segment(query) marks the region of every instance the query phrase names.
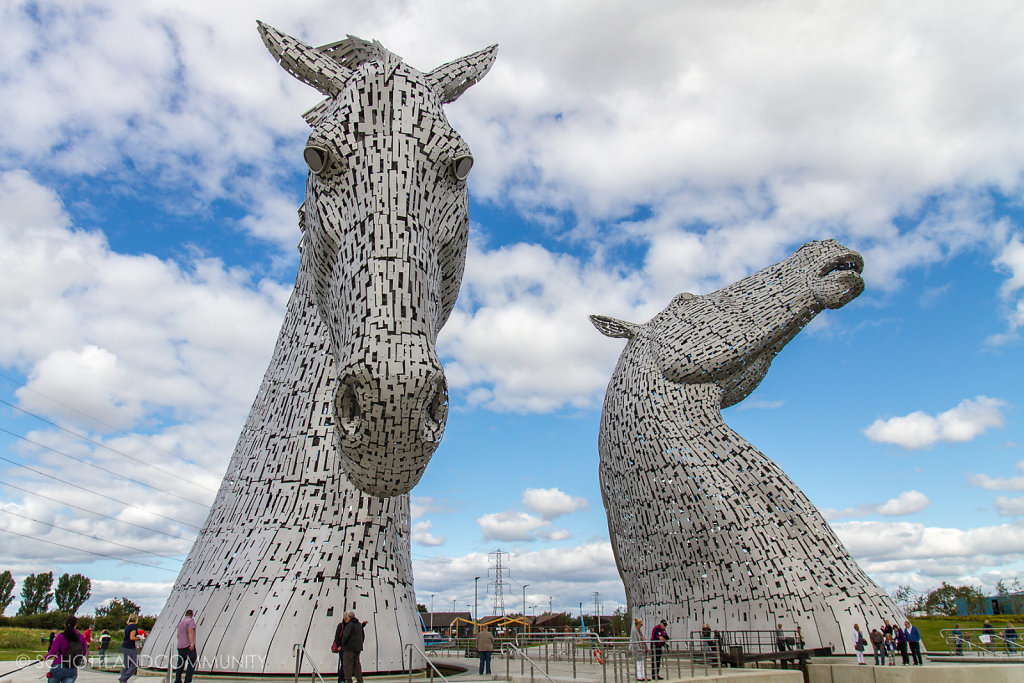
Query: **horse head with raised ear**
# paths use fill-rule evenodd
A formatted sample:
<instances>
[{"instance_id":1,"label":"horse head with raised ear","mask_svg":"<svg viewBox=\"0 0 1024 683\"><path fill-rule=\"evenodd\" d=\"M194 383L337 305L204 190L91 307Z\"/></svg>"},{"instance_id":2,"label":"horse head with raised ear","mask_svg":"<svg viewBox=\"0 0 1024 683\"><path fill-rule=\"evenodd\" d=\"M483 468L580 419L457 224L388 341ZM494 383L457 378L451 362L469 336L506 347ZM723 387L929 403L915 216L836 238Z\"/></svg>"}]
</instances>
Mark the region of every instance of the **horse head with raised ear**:
<instances>
[{"instance_id":1,"label":"horse head with raised ear","mask_svg":"<svg viewBox=\"0 0 1024 683\"><path fill-rule=\"evenodd\" d=\"M634 324L603 316L590 316L594 325L606 336L637 339L645 343L664 379L677 384L714 384L722 389L721 408L732 406L746 398L764 378L773 359L821 310L841 308L861 294L864 288L862 256L833 240L809 241L787 258L728 286L706 295L678 294L666 308L645 324Z\"/></svg>"},{"instance_id":2,"label":"horse head with raised ear","mask_svg":"<svg viewBox=\"0 0 1024 683\"><path fill-rule=\"evenodd\" d=\"M329 333L330 347L338 372L334 404L335 438L342 470L359 490L382 497L407 493L418 482L443 435L448 409L447 383L435 349L436 337L453 309L463 276L469 224L466 178L474 162L468 147L446 119L442 106L453 101L488 72L498 51L495 45L421 74L378 43L354 37L319 47L310 46L261 22L258 29L268 49L286 71L327 97L303 116L312 129L303 153L309 169L305 199L300 213L303 232L300 268L312 279L315 303Z\"/></svg>"}]
</instances>

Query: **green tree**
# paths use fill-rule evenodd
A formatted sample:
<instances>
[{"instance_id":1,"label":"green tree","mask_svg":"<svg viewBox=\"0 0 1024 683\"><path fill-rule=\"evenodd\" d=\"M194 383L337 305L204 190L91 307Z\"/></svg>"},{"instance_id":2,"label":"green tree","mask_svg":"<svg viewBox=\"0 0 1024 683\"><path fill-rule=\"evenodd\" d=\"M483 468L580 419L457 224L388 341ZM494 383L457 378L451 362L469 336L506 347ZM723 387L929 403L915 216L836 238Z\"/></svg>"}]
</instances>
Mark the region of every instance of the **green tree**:
<instances>
[{"instance_id":1,"label":"green tree","mask_svg":"<svg viewBox=\"0 0 1024 683\"><path fill-rule=\"evenodd\" d=\"M896 590L892 592L891 596L896 603L902 607L905 613L909 612L911 603L914 601L916 593L909 585L899 585Z\"/></svg>"},{"instance_id":2,"label":"green tree","mask_svg":"<svg viewBox=\"0 0 1024 683\"><path fill-rule=\"evenodd\" d=\"M620 607L616 609L611 617L610 625L611 635L616 637L627 636L630 634L630 628L628 615L624 607Z\"/></svg>"},{"instance_id":3,"label":"green tree","mask_svg":"<svg viewBox=\"0 0 1024 683\"><path fill-rule=\"evenodd\" d=\"M127 622L128 617L133 614L140 614L140 606L126 597L113 600L107 605L96 608L96 629L118 629L124 626Z\"/></svg>"},{"instance_id":4,"label":"green tree","mask_svg":"<svg viewBox=\"0 0 1024 683\"><path fill-rule=\"evenodd\" d=\"M83 575L79 574L70 575L65 572L58 580L54 595L55 602L58 610L67 614L75 614L80 606L86 602L91 596L91 580Z\"/></svg>"},{"instance_id":5,"label":"green tree","mask_svg":"<svg viewBox=\"0 0 1024 683\"><path fill-rule=\"evenodd\" d=\"M416 608L417 606L417 610L421 613L427 613L428 611L426 606L422 604L417 603Z\"/></svg>"},{"instance_id":6,"label":"green tree","mask_svg":"<svg viewBox=\"0 0 1024 683\"><path fill-rule=\"evenodd\" d=\"M956 599L962 599L966 601L968 613L972 612L976 605L985 597L978 588L971 586L953 586L943 582L939 587L929 592L925 600L924 607L928 615L940 615L953 616L957 615Z\"/></svg>"},{"instance_id":7,"label":"green tree","mask_svg":"<svg viewBox=\"0 0 1024 683\"><path fill-rule=\"evenodd\" d=\"M21 597L21 603L17 615L33 615L47 612L53 597L51 589L53 584L53 572L31 574L25 578L22 586Z\"/></svg>"},{"instance_id":8,"label":"green tree","mask_svg":"<svg viewBox=\"0 0 1024 683\"><path fill-rule=\"evenodd\" d=\"M0 575L0 617L9 605L10 605L14 598L13 592L15 587L15 582L10 570L4 570Z\"/></svg>"}]
</instances>

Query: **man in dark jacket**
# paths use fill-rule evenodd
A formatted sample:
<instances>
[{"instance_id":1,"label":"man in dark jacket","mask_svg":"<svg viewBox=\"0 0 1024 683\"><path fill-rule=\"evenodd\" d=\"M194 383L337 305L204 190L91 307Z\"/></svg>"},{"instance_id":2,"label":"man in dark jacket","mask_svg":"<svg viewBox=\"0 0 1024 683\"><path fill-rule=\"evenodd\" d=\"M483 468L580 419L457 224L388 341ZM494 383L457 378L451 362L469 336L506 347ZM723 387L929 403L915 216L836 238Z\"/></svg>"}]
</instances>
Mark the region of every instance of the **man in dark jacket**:
<instances>
[{"instance_id":1,"label":"man in dark jacket","mask_svg":"<svg viewBox=\"0 0 1024 683\"><path fill-rule=\"evenodd\" d=\"M347 620L344 626L341 639L341 643L343 663L343 670L345 678L350 683L363 683L360 659L360 654L363 648L364 640L363 624L357 619L353 611L348 611L345 616Z\"/></svg>"}]
</instances>

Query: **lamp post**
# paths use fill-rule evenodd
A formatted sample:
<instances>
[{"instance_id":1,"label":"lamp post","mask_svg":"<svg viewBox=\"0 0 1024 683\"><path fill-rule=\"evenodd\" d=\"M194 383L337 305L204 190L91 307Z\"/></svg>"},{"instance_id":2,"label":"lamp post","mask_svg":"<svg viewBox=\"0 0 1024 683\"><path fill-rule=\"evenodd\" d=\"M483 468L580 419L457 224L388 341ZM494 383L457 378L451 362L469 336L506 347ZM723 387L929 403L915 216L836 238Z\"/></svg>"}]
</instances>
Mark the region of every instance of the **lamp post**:
<instances>
[{"instance_id":1,"label":"lamp post","mask_svg":"<svg viewBox=\"0 0 1024 683\"><path fill-rule=\"evenodd\" d=\"M548 613L551 614L553 613L553 606L552 600L553 600L552 596L549 596L549 608Z\"/></svg>"},{"instance_id":2,"label":"lamp post","mask_svg":"<svg viewBox=\"0 0 1024 683\"><path fill-rule=\"evenodd\" d=\"M431 594L431 598L430 621L430 630L433 631L433 616L434 598L436 594Z\"/></svg>"},{"instance_id":3,"label":"lamp post","mask_svg":"<svg viewBox=\"0 0 1024 683\"><path fill-rule=\"evenodd\" d=\"M474 578L474 601L473 618L474 622L478 622L478 581L482 577L478 576ZM475 624L474 629L478 628Z\"/></svg>"},{"instance_id":4,"label":"lamp post","mask_svg":"<svg viewBox=\"0 0 1024 683\"><path fill-rule=\"evenodd\" d=\"M527 609L526 602L526 588L531 584L524 584L522 588L523 588L523 615L525 618Z\"/></svg>"}]
</instances>

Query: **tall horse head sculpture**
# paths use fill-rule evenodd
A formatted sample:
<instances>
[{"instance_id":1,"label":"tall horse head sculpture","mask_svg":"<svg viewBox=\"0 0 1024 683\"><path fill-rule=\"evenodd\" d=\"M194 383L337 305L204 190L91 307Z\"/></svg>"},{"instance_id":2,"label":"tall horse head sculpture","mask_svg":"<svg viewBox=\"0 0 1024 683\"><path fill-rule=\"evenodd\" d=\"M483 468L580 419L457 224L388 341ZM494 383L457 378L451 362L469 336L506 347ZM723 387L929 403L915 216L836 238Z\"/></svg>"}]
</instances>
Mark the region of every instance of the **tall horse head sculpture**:
<instances>
[{"instance_id":1,"label":"tall horse head sculpture","mask_svg":"<svg viewBox=\"0 0 1024 683\"><path fill-rule=\"evenodd\" d=\"M443 435L448 409L447 383L435 348L437 336L453 309L463 276L469 224L466 178L474 162L468 147L448 122L442 108L487 74L498 51L495 45L422 74L378 43L353 38L314 48L261 22L258 28L266 46L287 72L325 95L326 99L304 115L312 130L303 154L309 168L302 218L301 266L314 278L314 297L329 336L338 375L334 404L335 438L343 471L356 488L381 498L409 492L418 482Z\"/></svg>"},{"instance_id":2,"label":"tall horse head sculpture","mask_svg":"<svg viewBox=\"0 0 1024 683\"><path fill-rule=\"evenodd\" d=\"M604 316L590 316L603 335L628 339L607 389L599 436L600 478L613 550L632 613L647 620L668 619L672 633L697 631L706 624L717 630L771 630L780 623L803 628L809 647L830 645L839 652L847 651L854 623L874 623L901 615L893 601L865 574L809 499L775 463L726 425L720 411L745 399L764 378L774 358L819 312L844 306L863 292L863 257L832 240L806 243L790 257L707 295L679 294L649 322L636 324Z\"/></svg>"}]
</instances>

